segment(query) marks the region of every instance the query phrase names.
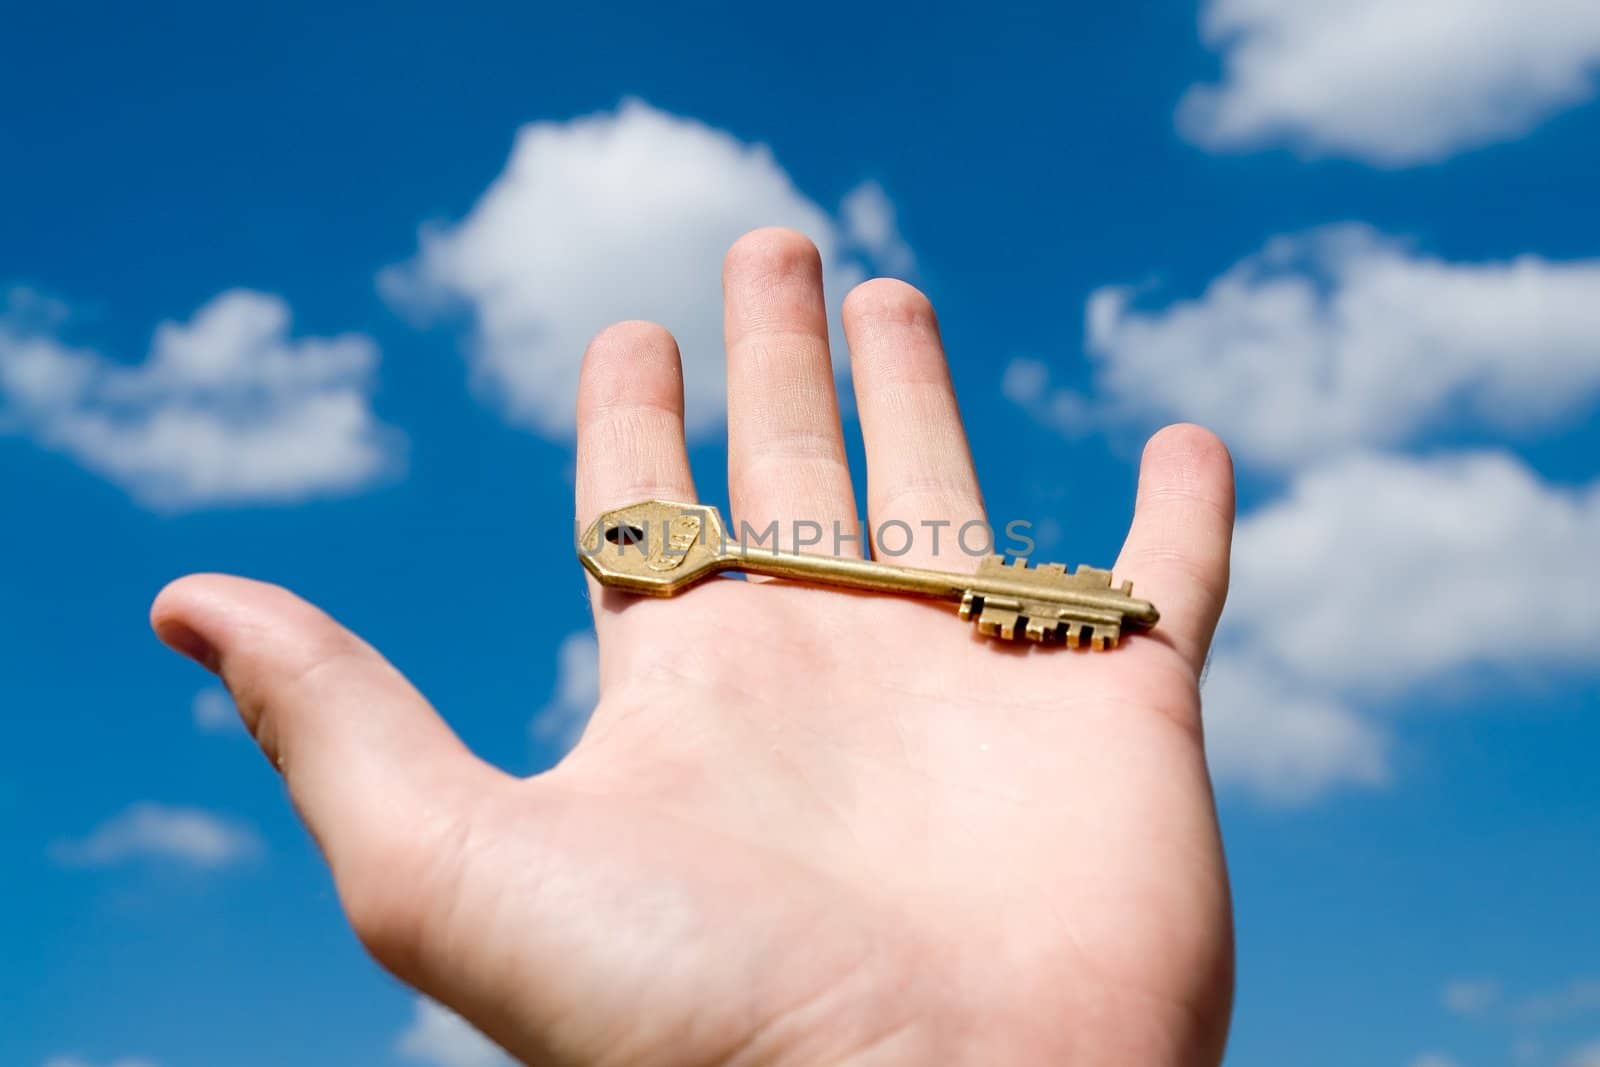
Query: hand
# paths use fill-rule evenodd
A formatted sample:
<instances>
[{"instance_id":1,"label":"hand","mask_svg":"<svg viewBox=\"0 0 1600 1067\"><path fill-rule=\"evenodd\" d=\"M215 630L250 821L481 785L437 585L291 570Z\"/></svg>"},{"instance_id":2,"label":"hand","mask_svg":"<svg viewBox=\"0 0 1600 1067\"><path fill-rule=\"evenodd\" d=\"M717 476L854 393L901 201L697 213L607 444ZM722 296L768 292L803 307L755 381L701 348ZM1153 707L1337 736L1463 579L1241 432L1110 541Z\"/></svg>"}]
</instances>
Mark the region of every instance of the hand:
<instances>
[{"instance_id":1,"label":"hand","mask_svg":"<svg viewBox=\"0 0 1600 1067\"><path fill-rule=\"evenodd\" d=\"M350 922L376 959L531 1063L691 1065L735 1063L1214 1064L1221 1058L1231 1001L1232 943L1226 875L1202 748L1197 680L1225 594L1233 507L1231 465L1220 442L1197 427L1169 427L1146 447L1133 526L1115 570L1162 609L1160 627L1105 654L996 646L941 605L768 583L711 581L673 600L632 599L593 589L602 698L579 745L555 770L520 780L477 761L392 666L322 613L279 588L217 575L176 581L155 602L152 622L163 640L220 673L328 859ZM766 229L738 241L725 264L731 520L857 524L830 367L818 254L799 234ZM898 563L972 568L974 559L950 548L949 531L985 515L930 305L908 285L879 279L851 292L843 311L866 450L871 522L949 520L938 559L924 537ZM681 368L673 339L659 327L631 322L602 332L585 355L578 404L578 519L642 498L696 499L683 442Z\"/></svg>"}]
</instances>

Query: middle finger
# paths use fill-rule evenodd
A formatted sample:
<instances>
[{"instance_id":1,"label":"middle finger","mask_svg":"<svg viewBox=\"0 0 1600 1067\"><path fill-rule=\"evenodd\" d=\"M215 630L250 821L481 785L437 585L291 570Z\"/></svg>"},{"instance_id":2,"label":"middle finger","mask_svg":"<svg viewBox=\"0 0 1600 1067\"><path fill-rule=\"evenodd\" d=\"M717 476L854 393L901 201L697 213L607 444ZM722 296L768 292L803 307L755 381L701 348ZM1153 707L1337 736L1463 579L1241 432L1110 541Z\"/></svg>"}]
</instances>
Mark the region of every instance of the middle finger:
<instances>
[{"instance_id":1,"label":"middle finger","mask_svg":"<svg viewBox=\"0 0 1600 1067\"><path fill-rule=\"evenodd\" d=\"M724 269L725 328L728 363L729 489L734 536L746 522L759 534L775 521L782 545L828 554L861 555L858 522L839 415L829 343L820 257L813 243L795 231L772 228L747 233L729 250Z\"/></svg>"}]
</instances>

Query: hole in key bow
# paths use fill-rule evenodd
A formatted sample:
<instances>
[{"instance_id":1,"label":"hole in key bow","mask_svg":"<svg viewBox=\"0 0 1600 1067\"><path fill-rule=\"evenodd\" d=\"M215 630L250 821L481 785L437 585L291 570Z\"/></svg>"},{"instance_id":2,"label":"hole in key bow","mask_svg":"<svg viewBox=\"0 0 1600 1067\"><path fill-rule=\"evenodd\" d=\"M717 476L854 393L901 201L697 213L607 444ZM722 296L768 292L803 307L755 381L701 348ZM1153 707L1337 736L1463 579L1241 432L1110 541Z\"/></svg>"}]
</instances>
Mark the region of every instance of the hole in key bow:
<instances>
[{"instance_id":1,"label":"hole in key bow","mask_svg":"<svg viewBox=\"0 0 1600 1067\"><path fill-rule=\"evenodd\" d=\"M629 524L619 524L606 529L604 536L608 542L619 547L636 546L643 550L645 543L645 531L639 527Z\"/></svg>"}]
</instances>

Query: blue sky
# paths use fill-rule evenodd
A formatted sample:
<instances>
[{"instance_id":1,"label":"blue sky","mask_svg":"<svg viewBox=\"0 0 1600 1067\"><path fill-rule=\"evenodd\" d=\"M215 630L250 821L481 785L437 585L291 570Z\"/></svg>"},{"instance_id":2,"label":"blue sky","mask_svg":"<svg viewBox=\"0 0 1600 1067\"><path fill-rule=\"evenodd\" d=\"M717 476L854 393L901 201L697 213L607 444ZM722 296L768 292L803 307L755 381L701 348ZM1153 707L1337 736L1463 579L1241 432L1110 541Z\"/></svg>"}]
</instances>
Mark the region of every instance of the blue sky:
<instances>
[{"instance_id":1,"label":"blue sky","mask_svg":"<svg viewBox=\"0 0 1600 1067\"><path fill-rule=\"evenodd\" d=\"M706 499L723 499L714 271L729 236L764 222L800 225L822 244L835 289L868 272L903 273L938 306L992 514L1043 523L1061 557L1112 559L1130 511L1138 443L1161 420L1198 418L1231 442L1242 475L1238 580L1207 688L1207 715L1238 910L1240 985L1230 1064L1588 1067L1600 1056L1600 922L1596 922L1600 610L1600 217L1600 19L1553 0L1404 5L1211 1L984 12L947 8L561 8L275 5L270 14L186 4L19 8L0 31L0 195L0 477L9 506L0 525L0 654L9 737L0 755L0 827L9 843L0 926L0 1063L62 1067L491 1062L369 963L344 928L327 877L267 767L191 666L160 650L143 623L150 598L171 576L211 568L278 580L326 607L397 662L483 755L518 771L545 767L587 694L584 590L570 555L570 386L583 338L612 317L663 317L685 343L696 473Z\"/></svg>"}]
</instances>

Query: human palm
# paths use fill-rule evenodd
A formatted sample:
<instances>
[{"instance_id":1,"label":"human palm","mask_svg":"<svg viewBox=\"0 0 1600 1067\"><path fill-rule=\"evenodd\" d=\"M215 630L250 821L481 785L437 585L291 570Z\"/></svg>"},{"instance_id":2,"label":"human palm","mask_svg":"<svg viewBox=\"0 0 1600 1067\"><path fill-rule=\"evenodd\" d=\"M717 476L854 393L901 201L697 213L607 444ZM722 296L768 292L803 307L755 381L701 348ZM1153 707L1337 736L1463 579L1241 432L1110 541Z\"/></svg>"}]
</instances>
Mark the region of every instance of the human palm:
<instances>
[{"instance_id":1,"label":"human palm","mask_svg":"<svg viewBox=\"0 0 1600 1067\"><path fill-rule=\"evenodd\" d=\"M580 742L557 768L528 780L509 777L474 759L392 667L314 608L271 586L216 576L184 578L158 597L152 616L163 639L221 673L328 858L354 929L381 962L533 1064L938 1063L1204 1064L1219 1061L1230 1009L1232 948L1226 878L1203 755L1196 680L1225 591L1233 490L1226 452L1205 431L1181 426L1160 433L1145 453L1135 524L1116 570L1163 609L1162 625L1107 654L998 646L957 621L946 606L771 583L711 581L674 600L637 600L594 588L602 698ZM737 243L727 263L731 515L759 527L801 519L855 531L814 248L788 231L758 231ZM939 552L922 536L899 561L959 569L975 562L952 544L954 529L984 515L930 308L912 288L880 280L851 293L844 315L867 454L871 521L946 522ZM628 323L601 334L586 356L579 398L578 518L643 498L694 499L682 438L681 374L675 346L660 328Z\"/></svg>"}]
</instances>

